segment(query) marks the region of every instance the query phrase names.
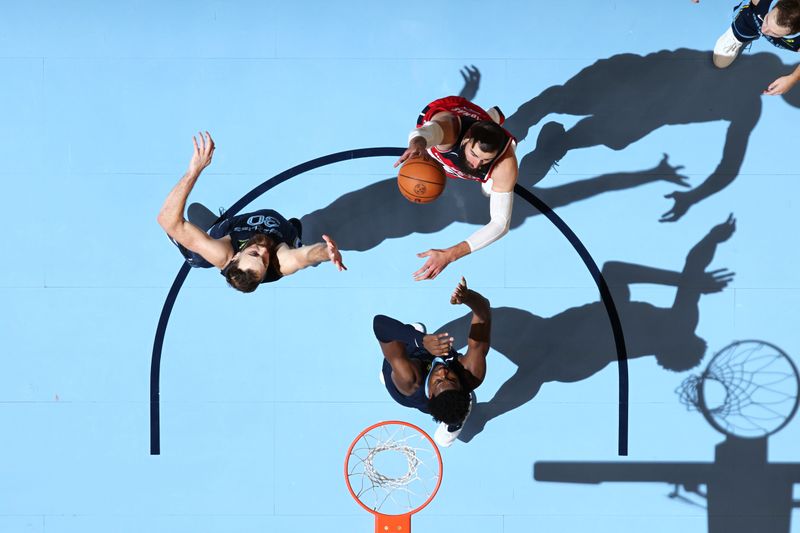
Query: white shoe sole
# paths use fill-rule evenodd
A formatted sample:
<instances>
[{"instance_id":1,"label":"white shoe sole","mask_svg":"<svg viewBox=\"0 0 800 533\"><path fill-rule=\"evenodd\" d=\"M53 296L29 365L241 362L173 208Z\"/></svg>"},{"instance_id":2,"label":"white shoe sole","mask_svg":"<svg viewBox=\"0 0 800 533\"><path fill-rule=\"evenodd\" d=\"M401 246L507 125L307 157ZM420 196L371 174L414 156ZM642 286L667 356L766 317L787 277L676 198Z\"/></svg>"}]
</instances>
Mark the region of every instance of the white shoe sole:
<instances>
[{"instance_id":1,"label":"white shoe sole","mask_svg":"<svg viewBox=\"0 0 800 533\"><path fill-rule=\"evenodd\" d=\"M713 64L718 68L726 68L734 62L740 53L745 43L740 42L735 36L730 27L723 35L719 37L715 45L712 57ZM738 43L739 46L734 49L733 46ZM731 50L734 53L731 55Z\"/></svg>"}]
</instances>

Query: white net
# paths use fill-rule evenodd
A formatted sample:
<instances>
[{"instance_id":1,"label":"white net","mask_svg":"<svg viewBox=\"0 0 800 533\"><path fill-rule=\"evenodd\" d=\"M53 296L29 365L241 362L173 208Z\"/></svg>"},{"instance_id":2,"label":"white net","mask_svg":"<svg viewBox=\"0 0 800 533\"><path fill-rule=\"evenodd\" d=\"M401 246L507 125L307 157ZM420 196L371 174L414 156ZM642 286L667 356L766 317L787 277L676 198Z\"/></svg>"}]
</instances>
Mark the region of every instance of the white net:
<instances>
[{"instance_id":1,"label":"white net","mask_svg":"<svg viewBox=\"0 0 800 533\"><path fill-rule=\"evenodd\" d=\"M677 390L682 403L691 409L699 410L714 427L727 434L745 438L757 438L775 433L788 423L798 408L798 389L800 385L800 377L793 362L782 350L771 344L761 341L741 341L730 344L715 355L701 376L689 376Z\"/></svg>"},{"instance_id":2,"label":"white net","mask_svg":"<svg viewBox=\"0 0 800 533\"><path fill-rule=\"evenodd\" d=\"M378 426L361 436L354 444L351 452L347 459L347 481L354 494L365 507L383 514L398 515L416 511L430 500L437 489L441 473L438 451L428 437L412 427L403 424L389 423Z\"/></svg>"}]
</instances>

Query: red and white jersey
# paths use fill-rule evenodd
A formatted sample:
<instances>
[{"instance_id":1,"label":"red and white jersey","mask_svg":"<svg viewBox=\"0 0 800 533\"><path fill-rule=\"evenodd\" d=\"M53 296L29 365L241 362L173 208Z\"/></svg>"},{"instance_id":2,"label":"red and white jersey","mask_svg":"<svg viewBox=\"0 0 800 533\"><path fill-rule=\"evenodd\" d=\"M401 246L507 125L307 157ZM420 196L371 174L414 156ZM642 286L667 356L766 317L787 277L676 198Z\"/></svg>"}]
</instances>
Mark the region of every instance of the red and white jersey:
<instances>
[{"instance_id":1,"label":"red and white jersey","mask_svg":"<svg viewBox=\"0 0 800 533\"><path fill-rule=\"evenodd\" d=\"M516 141L508 131L503 130L507 137L507 142L492 161L478 169L469 169L466 164L463 155L459 150L465 134L471 125L478 121L491 121L502 125L504 117L497 107L493 109L497 111L498 118L493 117L485 110L464 98L456 96L449 96L434 101L427 105L421 112L417 121L418 128L438 113L443 112L449 112L456 116L458 123L458 132L457 139L449 151L441 151L434 147L428 148L429 154L443 165L448 177L473 180L483 182L491 178L491 174L496 164L508 150L513 148Z\"/></svg>"}]
</instances>

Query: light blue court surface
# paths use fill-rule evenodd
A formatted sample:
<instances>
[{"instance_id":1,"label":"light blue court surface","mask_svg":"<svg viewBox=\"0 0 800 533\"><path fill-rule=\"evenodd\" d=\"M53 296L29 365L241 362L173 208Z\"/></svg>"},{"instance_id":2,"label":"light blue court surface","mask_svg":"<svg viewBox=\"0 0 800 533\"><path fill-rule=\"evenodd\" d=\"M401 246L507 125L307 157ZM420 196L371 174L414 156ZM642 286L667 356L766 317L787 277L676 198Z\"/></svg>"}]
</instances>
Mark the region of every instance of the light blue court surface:
<instances>
[{"instance_id":1,"label":"light blue court surface","mask_svg":"<svg viewBox=\"0 0 800 533\"><path fill-rule=\"evenodd\" d=\"M1 263L0 533L372 532L374 519L353 501L342 478L345 452L358 431L379 420L402 419L435 431L430 418L393 402L377 379L382 357L370 325L376 313L456 331L463 347L465 309L448 303L460 275L491 300L495 313L488 374L461 440L443 451L444 473L439 494L413 521L414 532L800 532L800 421L790 418L797 387L788 360L800 358L797 134L800 86L784 98L759 94L776 77L791 72L798 58L761 40L724 72L713 69L709 50L730 21L732 2L575 2L445 2L428 6L377 2L7 2L0 18L0 154L6 253ZM499 242L450 266L435 281L413 282L418 252L459 242L488 220L488 208L475 183L450 181L443 197L428 206L413 206L396 194L391 156L326 165L279 185L249 205L303 218L308 242L326 231L341 242L347 273L324 264L244 296L229 289L216 271L191 271L177 299L164 337L160 381L160 455L150 455L150 364L159 313L183 260L155 222L159 207L190 161L192 134L211 131L218 149L189 200L226 208L263 181L299 163L344 150L403 145L420 109L433 98L462 92L464 65L480 69L475 103L501 106L520 140L521 183L549 204L579 238L611 284L629 351L629 455L617 456L619 381L611 327L593 279L570 244L552 223L517 196L511 232ZM728 438L679 399L680 385L732 342L749 338L775 345L737 352L707 383L708 410L755 430L789 424L765 439ZM658 222L675 204L666 194L731 182L695 204L676 222ZM734 213L737 225L729 240L709 246L707 234ZM706 272L726 268L736 273L733 282L717 293Z\"/></svg>"}]
</instances>

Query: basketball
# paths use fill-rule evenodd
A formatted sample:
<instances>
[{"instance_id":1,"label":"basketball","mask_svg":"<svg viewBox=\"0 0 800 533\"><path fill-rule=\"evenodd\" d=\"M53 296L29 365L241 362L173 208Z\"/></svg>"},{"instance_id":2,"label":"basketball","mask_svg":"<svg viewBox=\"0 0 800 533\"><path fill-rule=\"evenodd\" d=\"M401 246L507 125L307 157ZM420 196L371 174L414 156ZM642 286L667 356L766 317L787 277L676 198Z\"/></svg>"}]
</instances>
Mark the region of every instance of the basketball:
<instances>
[{"instance_id":1,"label":"basketball","mask_svg":"<svg viewBox=\"0 0 800 533\"><path fill-rule=\"evenodd\" d=\"M398 177L398 186L400 191L405 198L414 203L430 203L440 196L444 189L447 178L441 165L434 161L416 157L409 159L401 166Z\"/></svg>"}]
</instances>

